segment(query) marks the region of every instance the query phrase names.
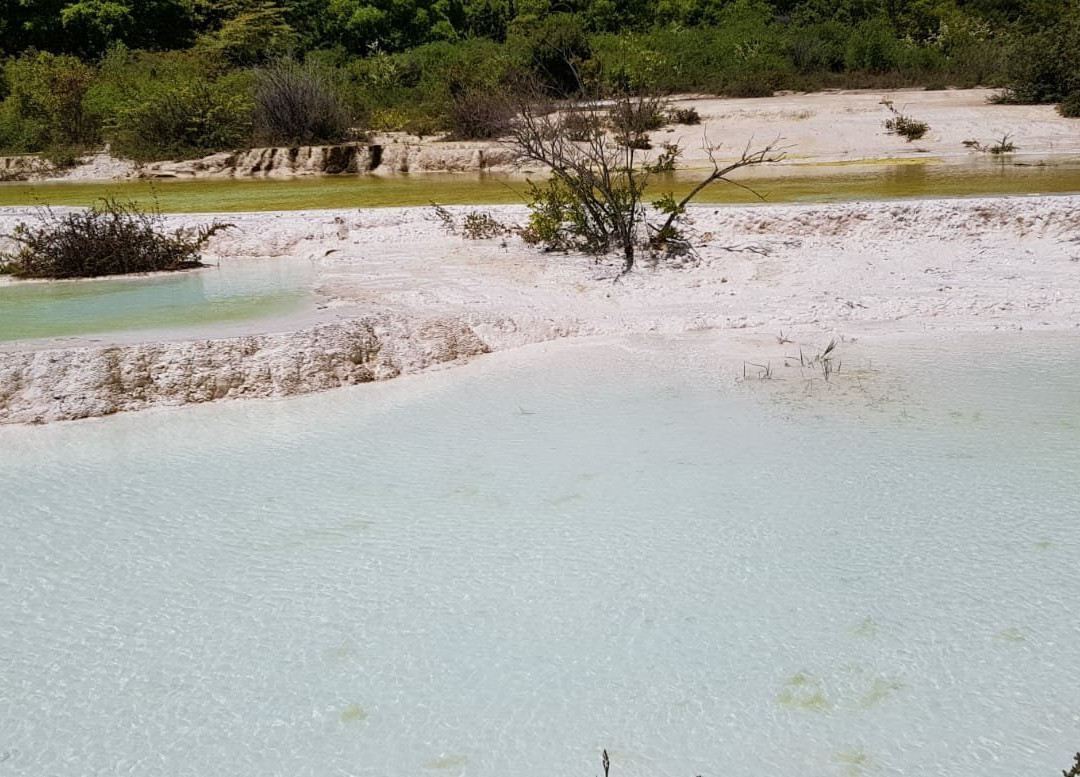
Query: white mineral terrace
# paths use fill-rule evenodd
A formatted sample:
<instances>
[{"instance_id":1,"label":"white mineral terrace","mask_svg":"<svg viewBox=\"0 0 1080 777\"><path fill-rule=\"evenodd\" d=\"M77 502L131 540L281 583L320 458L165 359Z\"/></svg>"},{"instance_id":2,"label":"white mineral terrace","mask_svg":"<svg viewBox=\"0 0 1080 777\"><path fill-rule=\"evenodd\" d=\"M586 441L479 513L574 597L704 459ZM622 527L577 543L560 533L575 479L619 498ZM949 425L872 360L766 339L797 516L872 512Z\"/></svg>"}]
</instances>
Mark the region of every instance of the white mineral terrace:
<instances>
[{"instance_id":1,"label":"white mineral terrace","mask_svg":"<svg viewBox=\"0 0 1080 777\"><path fill-rule=\"evenodd\" d=\"M782 359L780 335L809 347L825 338L925 332L939 337L955 331L1071 330L1080 325L1080 197L1060 196L808 205L696 208L692 210L700 257L682 267L652 266L643 255L635 272L615 281L617 267L574 255L542 254L515 237L475 241L447 234L428 208L229 215L237 228L217 236L209 246L208 259L224 268L276 261L292 284L308 289L306 303L277 318L0 343L0 422L41 422L226 398L283 396L388 377L487 352L566 336L716 330L729 334L728 365L736 372L744 360ZM506 223L521 223L527 215L521 207L483 208ZM0 215L0 232L25 215L8 210ZM210 217L177 217L175 223L198 223Z\"/></svg>"}]
</instances>

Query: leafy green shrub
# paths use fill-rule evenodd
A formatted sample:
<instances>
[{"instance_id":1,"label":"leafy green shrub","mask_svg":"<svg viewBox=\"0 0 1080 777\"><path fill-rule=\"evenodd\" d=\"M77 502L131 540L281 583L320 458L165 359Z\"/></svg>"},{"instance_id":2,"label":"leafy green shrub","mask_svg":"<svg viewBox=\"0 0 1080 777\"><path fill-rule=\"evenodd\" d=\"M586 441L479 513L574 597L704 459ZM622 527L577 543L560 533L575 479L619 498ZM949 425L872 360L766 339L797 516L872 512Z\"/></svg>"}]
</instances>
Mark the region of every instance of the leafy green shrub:
<instances>
[{"instance_id":1,"label":"leafy green shrub","mask_svg":"<svg viewBox=\"0 0 1080 777\"><path fill-rule=\"evenodd\" d=\"M344 68L344 90L347 101L362 113L370 116L372 129L384 131L407 130L426 135L447 131L457 137L497 137L503 133L514 86L519 80L517 68L506 46L486 40L466 40L457 42L436 41L399 54L375 53L363 59L350 62Z\"/></svg>"},{"instance_id":2,"label":"leafy green shrub","mask_svg":"<svg viewBox=\"0 0 1080 777\"><path fill-rule=\"evenodd\" d=\"M247 91L245 74L235 74L212 82L201 79L172 86L144 101L123 108L115 118L108 132L115 153L139 161L194 158L218 151L234 149L251 145L253 101Z\"/></svg>"},{"instance_id":3,"label":"leafy green shrub","mask_svg":"<svg viewBox=\"0 0 1080 777\"><path fill-rule=\"evenodd\" d=\"M227 62L207 52L134 52L115 46L102 61L98 80L88 92L84 104L102 124L104 137L111 143L114 153L140 161L191 158L215 151L250 146L252 141L253 77L250 72L231 69Z\"/></svg>"},{"instance_id":4,"label":"leafy green shrub","mask_svg":"<svg viewBox=\"0 0 1080 777\"><path fill-rule=\"evenodd\" d=\"M1014 42L1008 57L1006 88L999 101L1010 103L1046 103L1061 102L1071 93L1080 89L1080 11L1075 11L1061 19L1060 23L1021 38Z\"/></svg>"},{"instance_id":5,"label":"leafy green shrub","mask_svg":"<svg viewBox=\"0 0 1080 777\"><path fill-rule=\"evenodd\" d=\"M783 44L783 51L796 71L801 74L841 71L844 66L845 50L850 29L835 21L826 21L820 23L804 25L793 25L787 30Z\"/></svg>"},{"instance_id":6,"label":"leafy green shrub","mask_svg":"<svg viewBox=\"0 0 1080 777\"><path fill-rule=\"evenodd\" d=\"M900 59L900 43L889 20L882 15L862 22L854 29L849 37L844 54L844 64L847 69L877 73L883 73L896 69Z\"/></svg>"},{"instance_id":7,"label":"leafy green shrub","mask_svg":"<svg viewBox=\"0 0 1080 777\"><path fill-rule=\"evenodd\" d=\"M549 94L563 97L578 94L581 89L578 66L591 57L591 44L581 21L576 15L565 13L556 13L547 15L519 15L512 25L508 40L508 48L516 52L521 66L535 76Z\"/></svg>"},{"instance_id":8,"label":"leafy green shrub","mask_svg":"<svg viewBox=\"0 0 1080 777\"><path fill-rule=\"evenodd\" d=\"M143 212L133 203L123 203L107 197L94 208L69 212L59 215L47 209L41 212L41 224L35 226L19 223L8 237L19 246L14 252L0 255L0 271L22 277L59 279L187 269L201 265L200 251L212 235L232 225L219 222L193 229L182 228L167 232L160 212Z\"/></svg>"},{"instance_id":9,"label":"leafy green shrub","mask_svg":"<svg viewBox=\"0 0 1080 777\"><path fill-rule=\"evenodd\" d=\"M86 146L98 139L98 127L83 107L83 101L95 77L94 69L71 56L61 56L43 52L26 55L7 62L3 68L3 90L6 95L0 107L0 148L7 152L26 153Z\"/></svg>"},{"instance_id":10,"label":"leafy green shrub","mask_svg":"<svg viewBox=\"0 0 1080 777\"><path fill-rule=\"evenodd\" d=\"M650 173L666 173L675 172L678 158L682 155L682 150L678 144L673 143L663 144L663 149L653 162L645 165L646 171Z\"/></svg>"},{"instance_id":11,"label":"leafy green shrub","mask_svg":"<svg viewBox=\"0 0 1080 777\"><path fill-rule=\"evenodd\" d=\"M953 30L951 27L938 43L945 58L941 76L949 85L965 88L980 86L998 86L1002 83L1009 55L1008 48L1002 41L991 37L988 31L982 29L970 30Z\"/></svg>"},{"instance_id":12,"label":"leafy green shrub","mask_svg":"<svg viewBox=\"0 0 1080 777\"><path fill-rule=\"evenodd\" d=\"M610 248L611 240L609 232L596 224L583 203L565 182L557 177L552 177L541 186L530 180L529 184L528 205L530 212L527 226L518 233L527 244L540 246L545 251L559 251L580 250L594 254L602 254Z\"/></svg>"},{"instance_id":13,"label":"leafy green shrub","mask_svg":"<svg viewBox=\"0 0 1080 777\"><path fill-rule=\"evenodd\" d=\"M1080 118L1080 89L1069 94L1058 107L1058 111L1063 117L1072 118Z\"/></svg>"},{"instance_id":14,"label":"leafy green shrub","mask_svg":"<svg viewBox=\"0 0 1080 777\"><path fill-rule=\"evenodd\" d=\"M892 114L891 118L885 120L884 127L889 134L902 136L909 142L922 138L930 128L928 124L903 114L897 110L891 101L883 99L882 102Z\"/></svg>"},{"instance_id":15,"label":"leafy green shrub","mask_svg":"<svg viewBox=\"0 0 1080 777\"><path fill-rule=\"evenodd\" d=\"M629 33L609 36L603 44L598 41L595 45L605 45L604 50L594 55L603 90L616 93L638 93L648 91L657 91L665 77L665 71L669 70L669 55L652 48L652 36Z\"/></svg>"},{"instance_id":16,"label":"leafy green shrub","mask_svg":"<svg viewBox=\"0 0 1080 777\"><path fill-rule=\"evenodd\" d=\"M301 64L292 59L282 59L256 71L254 94L254 133L256 142L267 145L310 145L320 143L339 143L347 138L350 128L350 118L335 83L335 72L313 64Z\"/></svg>"}]
</instances>

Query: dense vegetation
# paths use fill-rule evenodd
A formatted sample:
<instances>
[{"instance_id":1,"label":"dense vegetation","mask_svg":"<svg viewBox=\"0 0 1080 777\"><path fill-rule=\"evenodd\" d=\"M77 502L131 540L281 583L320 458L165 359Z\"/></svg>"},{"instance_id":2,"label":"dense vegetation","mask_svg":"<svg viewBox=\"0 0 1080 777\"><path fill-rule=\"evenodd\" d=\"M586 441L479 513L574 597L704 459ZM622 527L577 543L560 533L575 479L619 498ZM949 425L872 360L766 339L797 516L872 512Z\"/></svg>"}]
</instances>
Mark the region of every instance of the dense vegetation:
<instances>
[{"instance_id":1,"label":"dense vegetation","mask_svg":"<svg viewBox=\"0 0 1080 777\"><path fill-rule=\"evenodd\" d=\"M26 0L4 3L0 24L0 152L50 152L58 161L107 140L118 153L138 159L192 156L259 142L332 142L346 138L350 127L481 137L495 133L506 117L507 84L540 81L550 93L567 95L580 87L578 75L601 92L694 91L743 96L767 95L778 89L814 90L826 87L999 86L1006 101L1062 103L1066 114L1080 111L1080 0L625 0L265 0Z\"/></svg>"}]
</instances>

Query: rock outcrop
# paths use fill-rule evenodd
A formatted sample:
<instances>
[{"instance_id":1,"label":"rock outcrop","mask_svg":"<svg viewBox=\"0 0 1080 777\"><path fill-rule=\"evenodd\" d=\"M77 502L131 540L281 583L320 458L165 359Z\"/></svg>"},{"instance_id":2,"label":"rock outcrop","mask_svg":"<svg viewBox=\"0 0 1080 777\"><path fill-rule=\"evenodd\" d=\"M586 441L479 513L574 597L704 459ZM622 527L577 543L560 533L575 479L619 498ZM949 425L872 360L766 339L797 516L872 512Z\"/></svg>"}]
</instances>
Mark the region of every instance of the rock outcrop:
<instances>
[{"instance_id":1,"label":"rock outcrop","mask_svg":"<svg viewBox=\"0 0 1080 777\"><path fill-rule=\"evenodd\" d=\"M390 378L438 364L488 352L488 346L462 321L452 318L411 321L403 318L367 317L286 334L247 336L227 339L0 353L0 423L39 423L99 416L157 405L180 405L240 397L283 397Z\"/></svg>"},{"instance_id":2,"label":"rock outcrop","mask_svg":"<svg viewBox=\"0 0 1080 777\"><path fill-rule=\"evenodd\" d=\"M205 177L244 178L289 177L331 174L353 174L369 172L380 163L379 147L353 143L341 145L258 148L235 152L222 152L198 159L178 162L172 161L149 163L140 167L136 174L143 178L188 178Z\"/></svg>"},{"instance_id":3,"label":"rock outcrop","mask_svg":"<svg viewBox=\"0 0 1080 777\"><path fill-rule=\"evenodd\" d=\"M54 168L52 164L42 157L35 155L19 155L15 156L0 156L0 181L19 181L50 174Z\"/></svg>"},{"instance_id":4,"label":"rock outcrop","mask_svg":"<svg viewBox=\"0 0 1080 777\"><path fill-rule=\"evenodd\" d=\"M72 169L59 171L43 157L30 155L0 157L0 181L60 178L83 180L223 178L230 179L263 178L285 178L322 175L389 175L414 172L456 172L509 171L514 169L514 154L509 148L496 143L425 140L402 133L387 133L370 142L314 146L270 147L216 153L195 160L153 162L141 164L114 158L106 151L85 157Z\"/></svg>"},{"instance_id":5,"label":"rock outcrop","mask_svg":"<svg viewBox=\"0 0 1080 777\"><path fill-rule=\"evenodd\" d=\"M425 142L406 137L388 136L384 142L365 144L357 143L321 146L281 147L258 148L235 152L224 152L193 160L148 163L138 168L134 175L143 178L288 178L299 176L376 174L381 175L415 172L478 172L495 168L506 169L513 165L513 155L509 149L488 144Z\"/></svg>"}]
</instances>

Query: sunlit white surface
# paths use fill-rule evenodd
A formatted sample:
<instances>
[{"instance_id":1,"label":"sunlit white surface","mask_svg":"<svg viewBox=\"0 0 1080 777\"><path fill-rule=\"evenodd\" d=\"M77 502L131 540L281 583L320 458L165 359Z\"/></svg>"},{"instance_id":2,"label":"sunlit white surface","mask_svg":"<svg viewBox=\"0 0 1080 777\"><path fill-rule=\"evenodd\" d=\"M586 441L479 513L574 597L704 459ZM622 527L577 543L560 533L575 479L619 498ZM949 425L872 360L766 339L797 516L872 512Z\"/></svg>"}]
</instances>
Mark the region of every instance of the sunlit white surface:
<instances>
[{"instance_id":1,"label":"sunlit white surface","mask_svg":"<svg viewBox=\"0 0 1080 777\"><path fill-rule=\"evenodd\" d=\"M1055 775L1080 745L1080 527L1080 352L1073 339L1031 337L952 348L861 347L876 369L828 388L800 380L732 386L721 377L707 339L548 346L486 358L468 367L296 400L225 404L37 428L1 428L0 579L0 775L595 775L601 747L612 753L612 775Z\"/></svg>"}]
</instances>

